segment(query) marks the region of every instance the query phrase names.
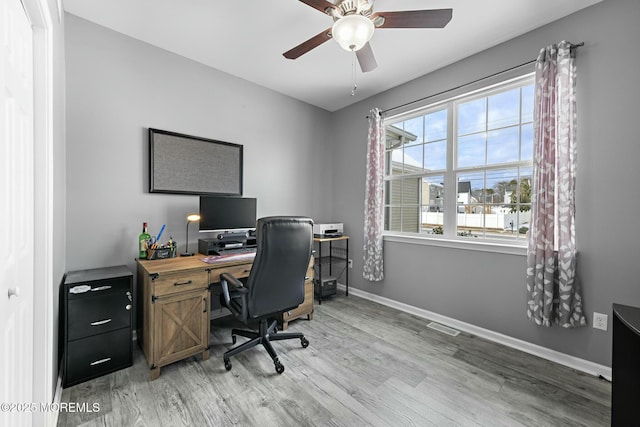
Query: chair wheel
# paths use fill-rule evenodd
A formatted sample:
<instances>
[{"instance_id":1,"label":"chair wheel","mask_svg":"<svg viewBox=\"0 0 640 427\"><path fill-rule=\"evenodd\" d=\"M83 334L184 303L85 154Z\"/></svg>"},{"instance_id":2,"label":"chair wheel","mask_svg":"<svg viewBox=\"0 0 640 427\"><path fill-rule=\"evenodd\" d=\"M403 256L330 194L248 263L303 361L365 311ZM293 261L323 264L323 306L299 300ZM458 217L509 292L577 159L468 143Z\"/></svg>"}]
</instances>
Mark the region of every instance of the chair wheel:
<instances>
[{"instance_id":1,"label":"chair wheel","mask_svg":"<svg viewBox=\"0 0 640 427\"><path fill-rule=\"evenodd\" d=\"M276 371L278 374L282 374L283 373L285 369L283 365L278 361L276 362L275 363L275 367Z\"/></svg>"},{"instance_id":2,"label":"chair wheel","mask_svg":"<svg viewBox=\"0 0 640 427\"><path fill-rule=\"evenodd\" d=\"M225 367L227 371L230 371L232 367L232 365L229 359L227 358L225 358L224 361Z\"/></svg>"},{"instance_id":3,"label":"chair wheel","mask_svg":"<svg viewBox=\"0 0 640 427\"><path fill-rule=\"evenodd\" d=\"M309 341L304 337L302 337L301 340L301 344L303 348L307 348L309 345Z\"/></svg>"}]
</instances>

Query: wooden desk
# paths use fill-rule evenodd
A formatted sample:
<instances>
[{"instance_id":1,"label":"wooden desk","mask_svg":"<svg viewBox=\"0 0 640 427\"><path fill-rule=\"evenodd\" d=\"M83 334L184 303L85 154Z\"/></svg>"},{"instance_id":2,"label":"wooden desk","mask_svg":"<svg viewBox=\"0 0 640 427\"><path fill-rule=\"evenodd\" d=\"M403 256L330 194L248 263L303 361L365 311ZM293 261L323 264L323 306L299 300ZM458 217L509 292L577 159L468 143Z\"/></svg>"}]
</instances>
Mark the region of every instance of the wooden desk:
<instances>
[{"instance_id":1,"label":"wooden desk","mask_svg":"<svg viewBox=\"0 0 640 427\"><path fill-rule=\"evenodd\" d=\"M203 360L207 360L209 356L210 312L210 284L219 282L220 274L227 272L238 278L248 277L253 259L233 260L210 264L201 260L205 255L197 254L191 257L181 257L158 260L137 260L137 336L150 367L152 380L159 377L161 367L194 355L201 354ZM299 307L281 315L280 320L285 330L290 320L306 315L311 321L313 312L313 257L309 267L308 279L305 283L305 300Z\"/></svg>"}]
</instances>

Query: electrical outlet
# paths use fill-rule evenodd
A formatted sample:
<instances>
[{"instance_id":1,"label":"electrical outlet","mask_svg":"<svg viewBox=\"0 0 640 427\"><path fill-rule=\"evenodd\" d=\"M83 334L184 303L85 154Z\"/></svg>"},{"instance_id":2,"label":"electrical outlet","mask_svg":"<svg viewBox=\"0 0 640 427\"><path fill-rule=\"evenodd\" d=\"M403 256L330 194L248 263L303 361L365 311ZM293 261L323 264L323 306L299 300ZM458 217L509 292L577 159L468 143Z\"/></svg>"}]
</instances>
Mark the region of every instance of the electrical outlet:
<instances>
[{"instance_id":1,"label":"electrical outlet","mask_svg":"<svg viewBox=\"0 0 640 427\"><path fill-rule=\"evenodd\" d=\"M600 313L594 312L593 317L593 328L602 330L607 331L607 329L608 315Z\"/></svg>"},{"instance_id":2,"label":"electrical outlet","mask_svg":"<svg viewBox=\"0 0 640 427\"><path fill-rule=\"evenodd\" d=\"M354 260L350 259L348 261L348 268L353 268L353 261Z\"/></svg>"}]
</instances>

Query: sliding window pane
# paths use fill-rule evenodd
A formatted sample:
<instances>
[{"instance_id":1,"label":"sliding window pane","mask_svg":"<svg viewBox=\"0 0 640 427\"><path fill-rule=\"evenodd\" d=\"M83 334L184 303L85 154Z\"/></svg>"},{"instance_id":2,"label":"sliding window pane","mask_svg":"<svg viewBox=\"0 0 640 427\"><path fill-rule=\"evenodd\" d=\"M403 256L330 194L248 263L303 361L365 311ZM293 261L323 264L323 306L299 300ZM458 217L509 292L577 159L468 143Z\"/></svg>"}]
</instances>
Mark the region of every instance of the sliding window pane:
<instances>
[{"instance_id":1,"label":"sliding window pane","mask_svg":"<svg viewBox=\"0 0 640 427\"><path fill-rule=\"evenodd\" d=\"M446 145L447 143L445 139L441 141L432 142L424 144L424 161L425 169L430 171L446 170Z\"/></svg>"},{"instance_id":2,"label":"sliding window pane","mask_svg":"<svg viewBox=\"0 0 640 427\"><path fill-rule=\"evenodd\" d=\"M385 207L385 230L396 231L401 231L401 215L402 207Z\"/></svg>"},{"instance_id":3,"label":"sliding window pane","mask_svg":"<svg viewBox=\"0 0 640 427\"><path fill-rule=\"evenodd\" d=\"M533 124L529 123L521 126L521 161L531 161L533 158Z\"/></svg>"},{"instance_id":4,"label":"sliding window pane","mask_svg":"<svg viewBox=\"0 0 640 427\"><path fill-rule=\"evenodd\" d=\"M532 178L532 168L528 167L520 168L518 195L517 203L520 205L520 211L525 211L531 208L530 207L532 193L532 187L533 183Z\"/></svg>"},{"instance_id":5,"label":"sliding window pane","mask_svg":"<svg viewBox=\"0 0 640 427\"><path fill-rule=\"evenodd\" d=\"M423 173L423 144L416 146L409 146L405 147L404 154L404 174L419 174Z\"/></svg>"},{"instance_id":6,"label":"sliding window pane","mask_svg":"<svg viewBox=\"0 0 640 427\"><path fill-rule=\"evenodd\" d=\"M494 95L488 97L488 129L497 129L518 124L520 116L520 92L519 87L515 89L511 90Z\"/></svg>"},{"instance_id":7,"label":"sliding window pane","mask_svg":"<svg viewBox=\"0 0 640 427\"><path fill-rule=\"evenodd\" d=\"M457 114L458 112L458 127L457 136L464 135L485 131L486 129L486 98L481 98L476 100L462 103L458 105Z\"/></svg>"},{"instance_id":8,"label":"sliding window pane","mask_svg":"<svg viewBox=\"0 0 640 427\"><path fill-rule=\"evenodd\" d=\"M422 178L421 231L430 234L442 234L442 227L444 223L444 175L428 176Z\"/></svg>"},{"instance_id":9,"label":"sliding window pane","mask_svg":"<svg viewBox=\"0 0 640 427\"><path fill-rule=\"evenodd\" d=\"M385 128L385 148L389 150L398 148L403 145L403 133L402 123L396 125L387 125Z\"/></svg>"},{"instance_id":10,"label":"sliding window pane","mask_svg":"<svg viewBox=\"0 0 640 427\"><path fill-rule=\"evenodd\" d=\"M486 134L484 133L471 135L458 138L457 151L457 167L461 168L466 167L481 166L486 164L485 155L485 146Z\"/></svg>"},{"instance_id":11,"label":"sliding window pane","mask_svg":"<svg viewBox=\"0 0 640 427\"><path fill-rule=\"evenodd\" d=\"M485 198L485 187L484 172L475 172L469 173L459 174L457 178L457 201L458 205L456 229L457 235L461 237L477 237L484 234L484 219L485 207L483 201Z\"/></svg>"},{"instance_id":12,"label":"sliding window pane","mask_svg":"<svg viewBox=\"0 0 640 427\"><path fill-rule=\"evenodd\" d=\"M515 203L517 184L517 168L510 168L508 169L500 169L488 170L486 173L486 185L487 189L491 189L493 193L493 203L505 205L506 204Z\"/></svg>"},{"instance_id":13,"label":"sliding window pane","mask_svg":"<svg viewBox=\"0 0 640 427\"><path fill-rule=\"evenodd\" d=\"M448 110L445 109L430 113L424 116L425 120L425 142L431 142L439 140L445 140L447 137L447 111Z\"/></svg>"},{"instance_id":14,"label":"sliding window pane","mask_svg":"<svg viewBox=\"0 0 640 427\"><path fill-rule=\"evenodd\" d=\"M534 85L533 84L522 87L522 115L521 122L524 123L533 122L533 117L534 95Z\"/></svg>"},{"instance_id":15,"label":"sliding window pane","mask_svg":"<svg viewBox=\"0 0 640 427\"><path fill-rule=\"evenodd\" d=\"M397 149L393 149L390 153L391 162L391 166L390 175L402 175L404 167L403 166L403 161L404 153L402 147Z\"/></svg>"},{"instance_id":16,"label":"sliding window pane","mask_svg":"<svg viewBox=\"0 0 640 427\"><path fill-rule=\"evenodd\" d=\"M412 119L406 120L403 122L404 126L404 140L405 145L410 145L421 144L424 140L423 136L424 134L424 116L420 116Z\"/></svg>"},{"instance_id":17,"label":"sliding window pane","mask_svg":"<svg viewBox=\"0 0 640 427\"><path fill-rule=\"evenodd\" d=\"M400 180L385 181L385 207L397 207L401 206L402 202L402 181Z\"/></svg>"},{"instance_id":18,"label":"sliding window pane","mask_svg":"<svg viewBox=\"0 0 640 427\"><path fill-rule=\"evenodd\" d=\"M514 127L504 128L488 132L487 139L487 164L498 164L518 161L519 155L519 127L515 126Z\"/></svg>"}]
</instances>

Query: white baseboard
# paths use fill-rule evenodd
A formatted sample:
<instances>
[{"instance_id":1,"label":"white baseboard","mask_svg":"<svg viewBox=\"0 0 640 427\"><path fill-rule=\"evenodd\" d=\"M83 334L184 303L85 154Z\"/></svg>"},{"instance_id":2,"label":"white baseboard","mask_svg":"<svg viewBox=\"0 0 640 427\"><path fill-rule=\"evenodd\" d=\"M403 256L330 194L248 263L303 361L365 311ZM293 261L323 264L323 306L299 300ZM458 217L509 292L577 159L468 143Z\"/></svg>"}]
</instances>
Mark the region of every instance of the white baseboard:
<instances>
[{"instance_id":1,"label":"white baseboard","mask_svg":"<svg viewBox=\"0 0 640 427\"><path fill-rule=\"evenodd\" d=\"M477 336L545 359L592 375L599 376L611 381L612 373L610 367L602 365L531 343L471 324L432 312L354 288L350 288L348 293L366 299L445 325ZM338 288L345 290L344 284L338 284Z\"/></svg>"}]
</instances>

